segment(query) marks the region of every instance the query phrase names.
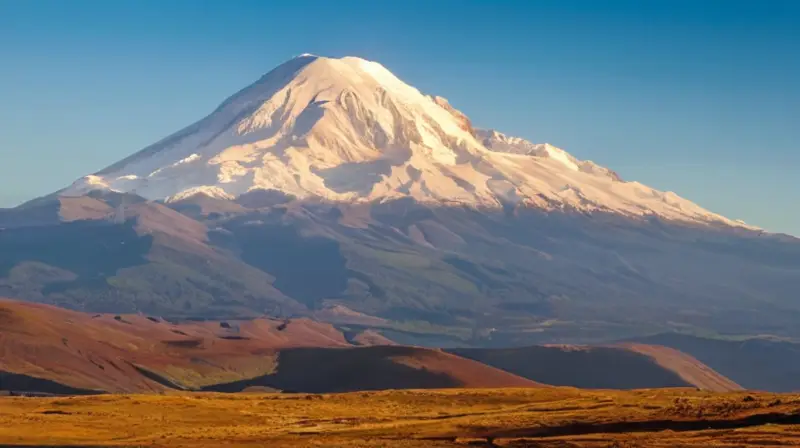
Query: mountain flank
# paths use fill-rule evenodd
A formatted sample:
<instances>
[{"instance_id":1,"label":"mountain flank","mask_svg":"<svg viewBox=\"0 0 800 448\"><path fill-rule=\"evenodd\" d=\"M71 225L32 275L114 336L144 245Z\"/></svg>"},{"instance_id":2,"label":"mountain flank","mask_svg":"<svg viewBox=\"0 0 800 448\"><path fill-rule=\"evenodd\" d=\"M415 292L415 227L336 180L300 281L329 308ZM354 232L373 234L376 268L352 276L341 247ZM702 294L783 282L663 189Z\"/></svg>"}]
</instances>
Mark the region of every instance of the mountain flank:
<instances>
[{"instance_id":1,"label":"mountain flank","mask_svg":"<svg viewBox=\"0 0 800 448\"><path fill-rule=\"evenodd\" d=\"M503 123L480 125L446 99L417 90L378 63L355 57L335 58L304 55L285 62L224 101L199 121L54 193L0 213L0 296L95 313L156 315L179 319L311 318L337 325L356 325L378 331L400 344L433 347L514 347L545 344L593 345L671 332L799 340L800 239L773 234L713 212L675 194L620 177L612 168L577 158L553 144L533 142L496 131Z\"/></svg>"}]
</instances>

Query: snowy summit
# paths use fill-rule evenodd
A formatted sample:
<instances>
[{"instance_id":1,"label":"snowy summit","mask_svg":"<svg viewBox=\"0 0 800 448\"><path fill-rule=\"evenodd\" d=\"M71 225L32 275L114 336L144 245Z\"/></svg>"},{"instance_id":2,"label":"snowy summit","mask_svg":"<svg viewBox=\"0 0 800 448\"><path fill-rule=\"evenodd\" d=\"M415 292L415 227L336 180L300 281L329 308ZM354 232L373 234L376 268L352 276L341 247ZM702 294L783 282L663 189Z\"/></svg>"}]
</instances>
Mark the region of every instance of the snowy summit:
<instances>
[{"instance_id":1,"label":"snowy summit","mask_svg":"<svg viewBox=\"0 0 800 448\"><path fill-rule=\"evenodd\" d=\"M284 63L222 103L214 112L196 123L95 174L80 179L60 194L79 195L98 189L135 193L148 199L172 201L198 194L231 199L254 189L274 189L300 198L314 198L345 202L367 202L409 197L424 203L457 204L478 207L499 207L510 204L551 209L612 212L632 216L656 215L671 220L740 226L744 225L712 213L670 192L661 192L636 182L624 182L612 171L588 161L580 161L567 152L548 144L536 144L497 132L474 129L466 115L452 107L444 98L426 95L397 78L381 64L354 57L336 59L304 54Z\"/></svg>"}]
</instances>

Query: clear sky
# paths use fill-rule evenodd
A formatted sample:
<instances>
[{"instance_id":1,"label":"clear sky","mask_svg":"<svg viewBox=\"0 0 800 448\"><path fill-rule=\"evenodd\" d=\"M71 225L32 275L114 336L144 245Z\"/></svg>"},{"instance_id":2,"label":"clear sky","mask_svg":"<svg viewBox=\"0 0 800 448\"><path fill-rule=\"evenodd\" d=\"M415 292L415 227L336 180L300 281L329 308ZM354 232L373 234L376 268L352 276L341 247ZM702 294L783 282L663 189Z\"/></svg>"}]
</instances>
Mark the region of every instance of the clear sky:
<instances>
[{"instance_id":1,"label":"clear sky","mask_svg":"<svg viewBox=\"0 0 800 448\"><path fill-rule=\"evenodd\" d=\"M329 56L355 55L380 62L402 79L426 92L445 96L477 125L562 147L581 159L590 159L616 170L625 178L676 192L716 212L773 230L800 234L800 0L520 0L289 1L229 0L0 0L0 206L10 206L68 185L77 178L100 169L204 116L229 96L285 60L305 52Z\"/></svg>"}]
</instances>

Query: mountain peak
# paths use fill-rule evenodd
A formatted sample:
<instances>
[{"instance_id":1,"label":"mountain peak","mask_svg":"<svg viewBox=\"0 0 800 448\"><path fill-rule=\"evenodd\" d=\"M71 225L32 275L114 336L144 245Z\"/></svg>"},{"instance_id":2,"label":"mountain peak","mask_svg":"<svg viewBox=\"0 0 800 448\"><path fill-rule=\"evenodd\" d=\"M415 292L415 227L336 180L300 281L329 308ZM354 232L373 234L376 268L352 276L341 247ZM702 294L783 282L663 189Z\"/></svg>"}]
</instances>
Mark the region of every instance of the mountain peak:
<instances>
[{"instance_id":1,"label":"mountain peak","mask_svg":"<svg viewBox=\"0 0 800 448\"><path fill-rule=\"evenodd\" d=\"M95 174L80 179L61 193L74 196L98 189L135 193L148 199L166 200L210 191L214 197L234 198L253 190L275 190L302 199L312 198L338 202L373 202L409 197L417 201L441 205L459 204L477 207L502 207L509 204L552 209L611 212L637 217L655 214L668 219L742 226L735 222L709 212L684 199L635 183L623 183L614 172L588 161L582 161L550 144L536 144L494 131L475 130L467 116L441 97L426 95L401 80L381 64L356 57L333 58L304 54L285 62L227 100L206 118Z\"/></svg>"}]
</instances>

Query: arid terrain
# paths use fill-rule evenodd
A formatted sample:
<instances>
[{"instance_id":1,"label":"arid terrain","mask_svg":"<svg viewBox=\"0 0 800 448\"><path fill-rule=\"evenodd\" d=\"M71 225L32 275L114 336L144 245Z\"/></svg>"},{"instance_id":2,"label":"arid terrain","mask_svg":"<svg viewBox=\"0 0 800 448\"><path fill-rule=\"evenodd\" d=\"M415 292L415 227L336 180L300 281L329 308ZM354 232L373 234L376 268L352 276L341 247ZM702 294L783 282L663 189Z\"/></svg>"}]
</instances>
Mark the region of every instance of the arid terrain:
<instances>
[{"instance_id":1,"label":"arid terrain","mask_svg":"<svg viewBox=\"0 0 800 448\"><path fill-rule=\"evenodd\" d=\"M172 393L165 395L118 395L48 398L0 397L0 444L43 446L227 446L426 447L476 445L480 446L595 447L723 447L800 445L800 395L737 393L715 393L684 389L621 391L600 390L591 391L568 388L528 388L524 389L471 389L386 391L339 394L244 394Z\"/></svg>"},{"instance_id":2,"label":"arid terrain","mask_svg":"<svg viewBox=\"0 0 800 448\"><path fill-rule=\"evenodd\" d=\"M241 392L257 387L290 392L326 393L391 389L417 389L567 386L604 389L690 387L715 391L740 390L739 385L693 358L672 349L655 345L633 344L605 347L577 346L543 346L514 349L447 350L397 345L376 332L356 332L305 318L289 319L262 318L245 320L205 321L169 321L157 316L82 313L46 305L0 300L0 391L37 392L60 394L113 393L146 393L172 391L202 391Z\"/></svg>"}]
</instances>

